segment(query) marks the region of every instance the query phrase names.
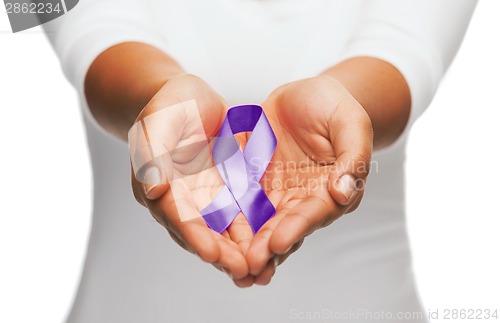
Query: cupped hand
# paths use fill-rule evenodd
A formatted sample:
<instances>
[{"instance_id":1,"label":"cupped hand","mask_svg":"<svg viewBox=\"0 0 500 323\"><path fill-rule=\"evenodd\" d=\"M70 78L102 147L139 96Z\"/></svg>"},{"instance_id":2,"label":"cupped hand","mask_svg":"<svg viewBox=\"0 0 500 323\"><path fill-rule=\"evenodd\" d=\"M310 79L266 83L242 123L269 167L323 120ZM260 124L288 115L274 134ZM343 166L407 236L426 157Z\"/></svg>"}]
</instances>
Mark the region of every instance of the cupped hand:
<instances>
[{"instance_id":1,"label":"cupped hand","mask_svg":"<svg viewBox=\"0 0 500 323\"><path fill-rule=\"evenodd\" d=\"M276 214L260 229L252 240L246 255L251 275L255 275L255 284L268 284L275 272L276 266L281 263L302 244L304 238L320 228L327 226L341 216L356 209L363 196L366 178L369 172L373 141L373 132L370 119L364 109L346 89L336 80L328 76L320 76L287 84L275 90L263 104L264 110L272 126L278 140L278 145L272 160L260 183L276 207Z\"/></svg>"},{"instance_id":2,"label":"cupped hand","mask_svg":"<svg viewBox=\"0 0 500 323\"><path fill-rule=\"evenodd\" d=\"M224 185L211 160L211 139L217 135L227 111L227 106L218 94L202 80L192 75L179 75L169 80L150 101L137 118L136 122L129 132L132 169L132 187L137 201L146 207L157 221L166 228L171 236L180 246L223 271L234 279L252 283L253 278L248 273L248 266L242 250L246 249L253 234L251 229L240 214L235 222L227 230L220 234L208 228L199 211L211 201Z\"/></svg>"}]
</instances>

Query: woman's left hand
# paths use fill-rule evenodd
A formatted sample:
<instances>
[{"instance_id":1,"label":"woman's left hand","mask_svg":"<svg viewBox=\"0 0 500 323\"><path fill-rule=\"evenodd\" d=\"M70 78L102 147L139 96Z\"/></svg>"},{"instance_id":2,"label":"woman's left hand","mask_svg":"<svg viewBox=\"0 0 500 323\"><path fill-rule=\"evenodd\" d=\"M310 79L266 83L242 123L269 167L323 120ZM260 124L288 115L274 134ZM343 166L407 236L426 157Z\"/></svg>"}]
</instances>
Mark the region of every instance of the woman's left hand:
<instances>
[{"instance_id":1,"label":"woman's left hand","mask_svg":"<svg viewBox=\"0 0 500 323\"><path fill-rule=\"evenodd\" d=\"M373 141L373 132L370 118L364 109L341 83L329 76L319 76L287 84L274 91L262 105L278 140L278 146L271 162L261 181L262 186L276 207L276 214L262 227L251 241L246 256L251 274L255 276L255 283L263 285L269 283L276 269L288 256L299 248L305 237L320 228L327 226L339 217L356 209L363 196L366 178L369 172Z\"/></svg>"}]
</instances>

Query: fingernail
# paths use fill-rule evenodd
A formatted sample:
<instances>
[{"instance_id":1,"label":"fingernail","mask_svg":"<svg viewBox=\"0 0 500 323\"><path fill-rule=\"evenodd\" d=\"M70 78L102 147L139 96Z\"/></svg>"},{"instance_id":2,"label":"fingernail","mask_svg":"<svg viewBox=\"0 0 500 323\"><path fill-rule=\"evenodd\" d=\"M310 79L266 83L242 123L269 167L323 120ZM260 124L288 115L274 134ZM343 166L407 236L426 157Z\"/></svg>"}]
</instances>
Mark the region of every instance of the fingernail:
<instances>
[{"instance_id":1,"label":"fingernail","mask_svg":"<svg viewBox=\"0 0 500 323\"><path fill-rule=\"evenodd\" d=\"M286 254L292 249L293 245L292 243L284 252L283 254Z\"/></svg>"},{"instance_id":2,"label":"fingernail","mask_svg":"<svg viewBox=\"0 0 500 323\"><path fill-rule=\"evenodd\" d=\"M159 169L155 166L152 166L145 170L144 177L144 187L146 195L148 195L151 190L161 183L161 174Z\"/></svg>"},{"instance_id":3,"label":"fingernail","mask_svg":"<svg viewBox=\"0 0 500 323\"><path fill-rule=\"evenodd\" d=\"M274 256L273 259L274 268L276 269L279 263L279 258L278 256Z\"/></svg>"},{"instance_id":4,"label":"fingernail","mask_svg":"<svg viewBox=\"0 0 500 323\"><path fill-rule=\"evenodd\" d=\"M356 192L356 183L354 177L348 174L344 174L337 182L337 189L344 195L348 202L349 203L353 197Z\"/></svg>"}]
</instances>

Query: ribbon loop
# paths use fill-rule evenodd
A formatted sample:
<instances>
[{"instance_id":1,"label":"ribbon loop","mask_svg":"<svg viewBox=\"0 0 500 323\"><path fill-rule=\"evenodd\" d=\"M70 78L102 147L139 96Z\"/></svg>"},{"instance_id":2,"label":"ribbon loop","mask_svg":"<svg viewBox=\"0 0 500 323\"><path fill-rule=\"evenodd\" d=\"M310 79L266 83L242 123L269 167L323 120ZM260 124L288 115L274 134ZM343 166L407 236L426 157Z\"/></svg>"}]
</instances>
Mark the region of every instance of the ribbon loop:
<instances>
[{"instance_id":1,"label":"ribbon loop","mask_svg":"<svg viewBox=\"0 0 500 323\"><path fill-rule=\"evenodd\" d=\"M214 145L212 152L213 158L219 173L224 181L225 186L208 206L201 210L201 214L210 228L220 233L227 229L237 215L242 212L248 221L255 234L267 220L275 214L276 210L259 183L272 158L277 146L277 140L266 116L259 105L244 105L231 108L228 112ZM243 151L240 150L234 135L243 132L252 132Z\"/></svg>"}]
</instances>

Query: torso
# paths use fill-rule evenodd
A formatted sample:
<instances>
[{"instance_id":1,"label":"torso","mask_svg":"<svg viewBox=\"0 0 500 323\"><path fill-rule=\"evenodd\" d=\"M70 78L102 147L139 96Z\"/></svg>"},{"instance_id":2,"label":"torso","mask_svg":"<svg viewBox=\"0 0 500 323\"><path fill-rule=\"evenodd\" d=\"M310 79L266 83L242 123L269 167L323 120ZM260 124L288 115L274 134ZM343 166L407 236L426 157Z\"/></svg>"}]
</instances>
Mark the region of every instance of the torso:
<instances>
[{"instance_id":1,"label":"torso","mask_svg":"<svg viewBox=\"0 0 500 323\"><path fill-rule=\"evenodd\" d=\"M282 265L269 286L240 290L224 275L181 249L141 206L135 202L130 188L128 147L100 131L86 115L86 123L94 171L94 216L88 252L80 288L68 322L122 322L287 322L302 315L322 315L332 321L344 322L349 320L334 319L337 314L360 310L379 312L421 311L413 280L404 212L404 161L405 139L386 150L376 153L364 200L358 210L308 237L301 249ZM147 2L155 6L153 19L157 19L158 29L165 39L165 48L186 70L207 80L231 105L260 102L276 87L283 83L317 74L335 62L355 25L362 1L288 0L264 1L238 0L160 0ZM356 322L370 322L367 318ZM426 322L422 319L408 322Z\"/></svg>"}]
</instances>

